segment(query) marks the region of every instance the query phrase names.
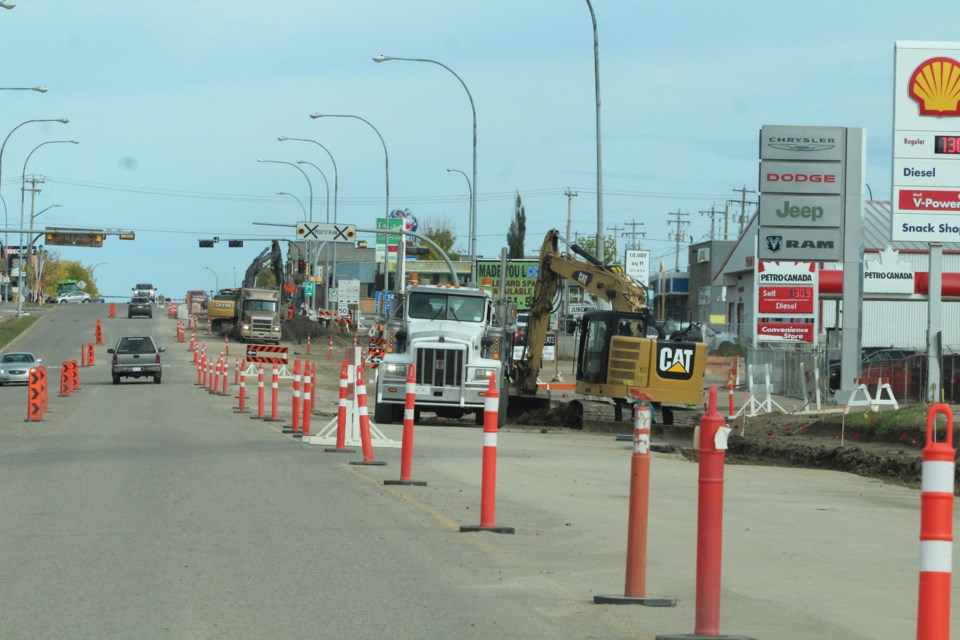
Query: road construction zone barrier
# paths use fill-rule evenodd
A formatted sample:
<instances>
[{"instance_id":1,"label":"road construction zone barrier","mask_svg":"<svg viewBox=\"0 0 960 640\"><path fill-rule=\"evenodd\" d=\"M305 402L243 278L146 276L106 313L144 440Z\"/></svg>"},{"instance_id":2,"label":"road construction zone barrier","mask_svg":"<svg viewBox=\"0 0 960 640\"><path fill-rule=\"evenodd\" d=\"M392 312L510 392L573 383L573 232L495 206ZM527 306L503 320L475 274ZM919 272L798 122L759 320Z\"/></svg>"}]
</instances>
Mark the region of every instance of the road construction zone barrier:
<instances>
[{"instance_id":1,"label":"road construction zone barrier","mask_svg":"<svg viewBox=\"0 0 960 640\"><path fill-rule=\"evenodd\" d=\"M81 366L86 367L87 365L87 345L82 343L80 348L81 354Z\"/></svg>"},{"instance_id":2,"label":"road construction zone barrier","mask_svg":"<svg viewBox=\"0 0 960 640\"><path fill-rule=\"evenodd\" d=\"M884 407L891 407L895 410L899 408L898 402L895 398L888 378L878 378L875 397L871 397L868 386L872 382L865 378L857 378L854 389L844 406L844 414L848 413L850 409L867 408L874 412L879 412Z\"/></svg>"},{"instance_id":3,"label":"road construction zone barrier","mask_svg":"<svg viewBox=\"0 0 960 640\"><path fill-rule=\"evenodd\" d=\"M114 302L110 302L109 305L108 314L108 318L112 319L116 317L116 303Z\"/></svg>"},{"instance_id":4,"label":"road construction zone barrier","mask_svg":"<svg viewBox=\"0 0 960 640\"><path fill-rule=\"evenodd\" d=\"M301 381L301 360L295 359L293 369L292 390L291 397L292 401L291 416L292 423L289 430L284 429L285 432L290 432L296 435L301 431L300 419L301 393L300 387Z\"/></svg>"},{"instance_id":5,"label":"road construction zone barrier","mask_svg":"<svg viewBox=\"0 0 960 640\"><path fill-rule=\"evenodd\" d=\"M405 400L401 449L401 463L399 480L384 480L385 485L427 486L425 481L415 481L411 479L411 473L413 446L416 386L416 369L414 364L408 364L405 392Z\"/></svg>"},{"instance_id":6,"label":"road construction zone barrier","mask_svg":"<svg viewBox=\"0 0 960 640\"><path fill-rule=\"evenodd\" d=\"M386 461L378 461L374 459L367 401L366 383L362 366L357 366L356 371L356 391L361 442L361 448L363 457L363 461L350 461L351 465L381 466L386 465Z\"/></svg>"},{"instance_id":7,"label":"road construction zone barrier","mask_svg":"<svg viewBox=\"0 0 960 640\"><path fill-rule=\"evenodd\" d=\"M330 337L328 343L328 361L332 361L333 349L333 341L332 337Z\"/></svg>"},{"instance_id":8,"label":"road construction zone barrier","mask_svg":"<svg viewBox=\"0 0 960 640\"><path fill-rule=\"evenodd\" d=\"M80 391L79 368L79 364L76 360L68 361L70 368L70 376L72 391Z\"/></svg>"},{"instance_id":9,"label":"road construction zone barrier","mask_svg":"<svg viewBox=\"0 0 960 640\"><path fill-rule=\"evenodd\" d=\"M252 373L256 371L255 364L270 364L278 367L278 375L282 378L292 378L292 375L287 368L289 351L288 347L283 347L271 345L249 344L246 347L245 358L248 373Z\"/></svg>"},{"instance_id":10,"label":"road construction zone barrier","mask_svg":"<svg viewBox=\"0 0 960 640\"><path fill-rule=\"evenodd\" d=\"M332 449L326 449L327 452L347 452L352 453L354 449L347 449L345 445L346 438L348 407L348 398L349 366L348 361L344 360L341 366L339 382L339 390L338 411L336 423L336 447Z\"/></svg>"},{"instance_id":11,"label":"road construction zone barrier","mask_svg":"<svg viewBox=\"0 0 960 640\"><path fill-rule=\"evenodd\" d=\"M169 301L167 304L167 314L169 318L175 318L177 314L177 304L173 301Z\"/></svg>"},{"instance_id":12,"label":"road construction zone barrier","mask_svg":"<svg viewBox=\"0 0 960 640\"><path fill-rule=\"evenodd\" d=\"M185 340L185 335L184 326L182 320L177 320L177 331L176 333L178 342L183 343Z\"/></svg>"},{"instance_id":13,"label":"road construction zone barrier","mask_svg":"<svg viewBox=\"0 0 960 640\"><path fill-rule=\"evenodd\" d=\"M102 339L102 330L101 319L98 317L95 322L95 340L96 344L102 344L103 340Z\"/></svg>"},{"instance_id":14,"label":"road construction zone barrier","mask_svg":"<svg viewBox=\"0 0 960 640\"><path fill-rule=\"evenodd\" d=\"M309 362L305 364L304 373L303 396L303 402L302 406L303 410L301 437L306 437L310 435L311 431L312 391L313 380L312 373L315 377L315 370L313 370Z\"/></svg>"},{"instance_id":15,"label":"road construction zone barrier","mask_svg":"<svg viewBox=\"0 0 960 640\"><path fill-rule=\"evenodd\" d=\"M514 534L516 530L512 527L496 526L495 521L495 509L498 425L499 409L499 395L496 385L496 374L490 374L488 389L485 393L483 435L480 524L460 527L460 532L471 532L486 531L505 534Z\"/></svg>"},{"instance_id":16,"label":"road construction zone barrier","mask_svg":"<svg viewBox=\"0 0 960 640\"><path fill-rule=\"evenodd\" d=\"M44 398L45 390L45 367L40 366L31 368L28 374L27 422L42 421L46 403Z\"/></svg>"},{"instance_id":17,"label":"road construction zone barrier","mask_svg":"<svg viewBox=\"0 0 960 640\"><path fill-rule=\"evenodd\" d=\"M785 409L772 399L773 387L771 380L772 364L766 363L762 365L748 365L748 399L738 412L731 417L735 418L743 413L747 417L754 417L767 413L772 413L775 406L781 413L787 413ZM763 383L760 385L759 378L762 371ZM758 398L763 393L763 400ZM758 377L755 382L755 373Z\"/></svg>"},{"instance_id":18,"label":"road construction zone barrier","mask_svg":"<svg viewBox=\"0 0 960 640\"><path fill-rule=\"evenodd\" d=\"M953 522L953 510L955 483L955 466L956 452L953 445L954 422L951 406L944 404L935 404L928 409L926 428L926 444L922 452L920 551L920 563L917 632L917 640L949 640L950 635ZM935 425L938 414L944 415L946 419L945 442L936 442Z\"/></svg>"},{"instance_id":19,"label":"road construction zone barrier","mask_svg":"<svg viewBox=\"0 0 960 640\"><path fill-rule=\"evenodd\" d=\"M239 375L239 384L238 406L234 413L247 413L246 402L246 374L245 370L240 370Z\"/></svg>"},{"instance_id":20,"label":"road construction zone barrier","mask_svg":"<svg viewBox=\"0 0 960 640\"><path fill-rule=\"evenodd\" d=\"M721 637L730 639L751 640L746 636L720 635L719 630L723 517L724 468L727 437L731 429L725 426L725 419L717 411L717 388L712 384L709 388L708 407L699 424L699 471L695 614L695 628L693 634L657 635L657 640L672 640Z\"/></svg>"},{"instance_id":21,"label":"road construction zone barrier","mask_svg":"<svg viewBox=\"0 0 960 640\"><path fill-rule=\"evenodd\" d=\"M69 362L62 362L60 369L60 382L58 395L61 397L70 397L72 391L72 387L70 377L69 366Z\"/></svg>"},{"instance_id":22,"label":"road construction zone barrier","mask_svg":"<svg viewBox=\"0 0 960 640\"><path fill-rule=\"evenodd\" d=\"M87 345L87 366L95 366L95 346L92 342Z\"/></svg>"},{"instance_id":23,"label":"road construction zone barrier","mask_svg":"<svg viewBox=\"0 0 960 640\"><path fill-rule=\"evenodd\" d=\"M310 333L307 334L306 345L306 351L307 355L311 355L311 337Z\"/></svg>"},{"instance_id":24,"label":"road construction zone barrier","mask_svg":"<svg viewBox=\"0 0 960 640\"><path fill-rule=\"evenodd\" d=\"M623 596L607 595L598 595L594 597L594 604L637 604L649 606L676 606L676 599L647 597L646 592L647 537L648 525L650 474L650 438L653 410L652 404L641 402L634 405L634 425L633 454L631 460L631 479L630 483L625 587Z\"/></svg>"}]
</instances>

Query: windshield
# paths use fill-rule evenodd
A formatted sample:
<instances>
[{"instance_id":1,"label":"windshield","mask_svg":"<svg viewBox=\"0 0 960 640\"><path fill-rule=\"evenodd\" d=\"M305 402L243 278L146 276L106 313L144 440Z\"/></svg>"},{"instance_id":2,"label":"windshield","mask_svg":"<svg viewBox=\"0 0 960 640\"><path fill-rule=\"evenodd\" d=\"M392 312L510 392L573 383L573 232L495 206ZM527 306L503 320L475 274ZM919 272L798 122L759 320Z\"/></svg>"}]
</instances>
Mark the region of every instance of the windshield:
<instances>
[{"instance_id":1,"label":"windshield","mask_svg":"<svg viewBox=\"0 0 960 640\"><path fill-rule=\"evenodd\" d=\"M451 320L467 322L482 322L484 318L485 299L479 297L434 293L418 292L410 295L409 304L409 317L413 318L433 320Z\"/></svg>"},{"instance_id":2,"label":"windshield","mask_svg":"<svg viewBox=\"0 0 960 640\"><path fill-rule=\"evenodd\" d=\"M248 311L258 311L275 312L277 309L277 302L272 300L261 300L249 299L244 301L244 309Z\"/></svg>"}]
</instances>

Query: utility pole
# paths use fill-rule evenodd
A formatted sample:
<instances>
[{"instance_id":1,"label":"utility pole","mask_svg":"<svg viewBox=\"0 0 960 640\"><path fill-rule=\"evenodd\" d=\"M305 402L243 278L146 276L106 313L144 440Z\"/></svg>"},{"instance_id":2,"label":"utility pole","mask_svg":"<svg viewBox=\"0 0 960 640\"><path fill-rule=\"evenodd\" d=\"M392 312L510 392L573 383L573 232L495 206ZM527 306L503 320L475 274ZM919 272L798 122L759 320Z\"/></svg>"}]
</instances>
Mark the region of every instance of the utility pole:
<instances>
[{"instance_id":1,"label":"utility pole","mask_svg":"<svg viewBox=\"0 0 960 640\"><path fill-rule=\"evenodd\" d=\"M726 241L729 239L728 230L729 232L729 201L725 203L724 214L724 231L723 240Z\"/></svg>"},{"instance_id":2,"label":"utility pole","mask_svg":"<svg viewBox=\"0 0 960 640\"><path fill-rule=\"evenodd\" d=\"M710 236L710 240L713 241L716 239L715 232L715 226L716 216L721 212L712 205L710 210L701 210L698 212L702 215L709 215L711 221Z\"/></svg>"},{"instance_id":3,"label":"utility pole","mask_svg":"<svg viewBox=\"0 0 960 640\"><path fill-rule=\"evenodd\" d=\"M637 231L637 226L643 226L644 222L638 222L634 219L629 222L625 223L625 227L629 227L633 230L624 233L624 237L629 236L631 237L630 250L637 250L639 247L637 241L637 236L645 237L646 233L642 231Z\"/></svg>"},{"instance_id":4,"label":"utility pole","mask_svg":"<svg viewBox=\"0 0 960 640\"><path fill-rule=\"evenodd\" d=\"M683 220L683 217L689 216L689 213L682 213L678 210L677 212L672 212L668 213L668 216L675 217L675 220L671 221L676 223L676 231L670 233L675 237L671 238L676 241L675 262L675 271L679 272L679 263L680 247L682 240L686 237L682 232L683 227L691 223L687 220Z\"/></svg>"},{"instance_id":5,"label":"utility pole","mask_svg":"<svg viewBox=\"0 0 960 640\"><path fill-rule=\"evenodd\" d=\"M30 191L31 193L29 234L27 240L27 255L26 276L25 280L26 288L31 289L34 285L33 279L36 269L32 275L31 270L33 259L33 248L35 200L36 196L41 191L36 185L44 183L44 180L35 176L32 176L25 181L31 183L31 188L27 189L25 183L22 187L24 191ZM22 247L21 250L21 269L25 269L22 262ZM21 291L18 295L22 295Z\"/></svg>"},{"instance_id":6,"label":"utility pole","mask_svg":"<svg viewBox=\"0 0 960 640\"><path fill-rule=\"evenodd\" d=\"M567 188L564 193L568 200L568 210L566 230L566 236L567 242L571 242L570 236L571 230L572 199L578 196L578 193ZM570 312L570 286L569 279L564 279L563 313L567 316Z\"/></svg>"},{"instance_id":7,"label":"utility pole","mask_svg":"<svg viewBox=\"0 0 960 640\"><path fill-rule=\"evenodd\" d=\"M605 229L613 232L614 244L614 261L618 258L617 244L617 239L619 235L619 232L625 229L624 227L619 227L617 224L612 227L608 227ZM600 250L600 259L606 264L605 254L605 250Z\"/></svg>"},{"instance_id":8,"label":"utility pole","mask_svg":"<svg viewBox=\"0 0 960 640\"><path fill-rule=\"evenodd\" d=\"M746 193L755 194L756 190L748 190L744 187L739 189L734 188L732 191L741 193L740 205L741 209L739 223L739 228L740 234L742 234L746 219L746 206L748 202L746 199ZM749 204L755 204L752 200Z\"/></svg>"}]
</instances>

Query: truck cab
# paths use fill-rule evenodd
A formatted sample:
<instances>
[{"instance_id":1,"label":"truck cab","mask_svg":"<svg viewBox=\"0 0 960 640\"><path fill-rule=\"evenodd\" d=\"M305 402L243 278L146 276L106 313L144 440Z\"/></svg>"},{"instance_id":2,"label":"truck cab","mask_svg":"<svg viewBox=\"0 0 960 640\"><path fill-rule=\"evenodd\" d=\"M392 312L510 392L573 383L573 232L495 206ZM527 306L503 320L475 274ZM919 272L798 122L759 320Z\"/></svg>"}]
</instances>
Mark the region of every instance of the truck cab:
<instances>
[{"instance_id":1,"label":"truck cab","mask_svg":"<svg viewBox=\"0 0 960 640\"><path fill-rule=\"evenodd\" d=\"M482 419L485 396L491 374L501 394L501 411L506 413L506 373L510 358L513 313L494 303L491 293L481 288L427 286L412 286L399 300L385 326L385 354L378 372L375 420L382 423L399 422L403 417L407 369L410 364L415 364L417 412L430 411L442 417L459 418L468 413L474 413L479 423Z\"/></svg>"}]
</instances>

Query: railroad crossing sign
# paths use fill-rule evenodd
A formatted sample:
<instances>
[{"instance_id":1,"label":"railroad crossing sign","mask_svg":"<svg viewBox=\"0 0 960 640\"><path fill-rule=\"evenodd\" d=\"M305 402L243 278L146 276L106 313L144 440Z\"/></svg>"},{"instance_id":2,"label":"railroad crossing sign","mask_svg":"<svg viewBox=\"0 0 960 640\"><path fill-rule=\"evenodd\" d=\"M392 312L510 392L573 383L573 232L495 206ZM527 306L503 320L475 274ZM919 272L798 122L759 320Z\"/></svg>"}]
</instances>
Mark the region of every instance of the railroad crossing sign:
<instances>
[{"instance_id":1,"label":"railroad crossing sign","mask_svg":"<svg viewBox=\"0 0 960 640\"><path fill-rule=\"evenodd\" d=\"M297 223L296 234L298 240L309 240L343 242L354 242L356 233L355 229L355 225L350 224L330 223L317 223L302 221Z\"/></svg>"}]
</instances>

